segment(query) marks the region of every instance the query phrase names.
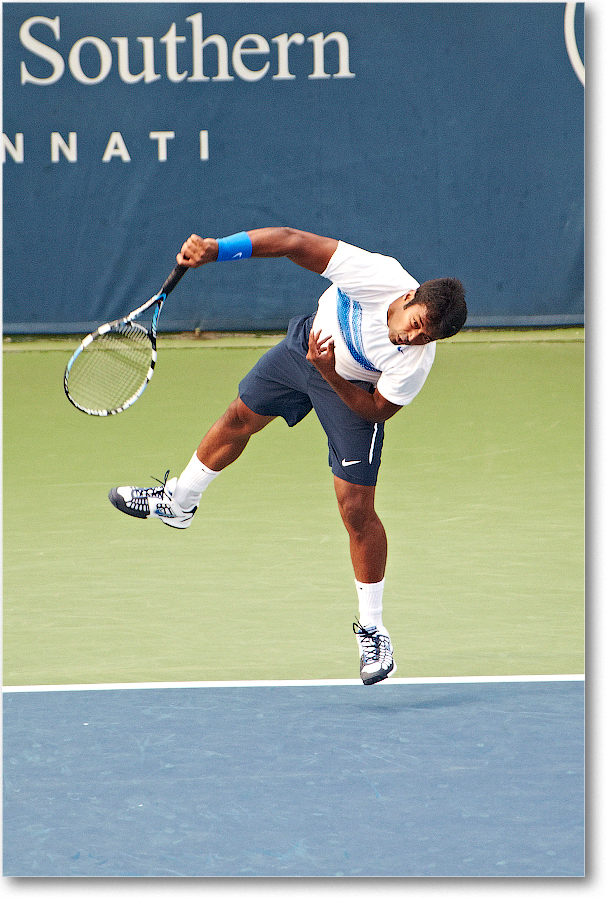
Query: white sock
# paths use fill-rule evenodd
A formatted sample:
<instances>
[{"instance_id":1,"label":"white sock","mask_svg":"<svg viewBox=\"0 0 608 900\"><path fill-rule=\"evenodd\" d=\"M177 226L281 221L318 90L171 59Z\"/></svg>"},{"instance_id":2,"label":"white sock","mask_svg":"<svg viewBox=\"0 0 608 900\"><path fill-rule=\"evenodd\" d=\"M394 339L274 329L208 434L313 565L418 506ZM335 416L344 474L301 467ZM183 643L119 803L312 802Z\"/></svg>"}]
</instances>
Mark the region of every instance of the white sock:
<instances>
[{"instance_id":1,"label":"white sock","mask_svg":"<svg viewBox=\"0 0 608 900\"><path fill-rule=\"evenodd\" d=\"M383 606L383 594L385 579L377 583L361 583L355 579L359 605L359 620L362 626L375 625L380 628L383 628L382 614Z\"/></svg>"},{"instance_id":2,"label":"white sock","mask_svg":"<svg viewBox=\"0 0 608 900\"><path fill-rule=\"evenodd\" d=\"M208 486L220 473L210 469L202 463L194 453L190 461L178 479L173 496L174 500L185 509L189 509L193 506L198 506L203 492Z\"/></svg>"}]
</instances>

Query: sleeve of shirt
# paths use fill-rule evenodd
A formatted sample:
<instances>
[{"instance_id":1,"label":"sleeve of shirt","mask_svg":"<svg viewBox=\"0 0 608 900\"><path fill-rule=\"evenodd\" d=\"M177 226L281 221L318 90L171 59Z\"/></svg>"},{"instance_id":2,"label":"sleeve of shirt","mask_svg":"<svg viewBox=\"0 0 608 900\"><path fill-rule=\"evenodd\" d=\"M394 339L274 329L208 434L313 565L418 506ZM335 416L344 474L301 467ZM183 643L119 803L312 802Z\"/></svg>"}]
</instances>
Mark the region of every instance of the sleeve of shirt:
<instances>
[{"instance_id":1,"label":"sleeve of shirt","mask_svg":"<svg viewBox=\"0 0 608 900\"><path fill-rule=\"evenodd\" d=\"M407 369L391 368L382 373L376 385L377 389L386 400L401 406L409 405L422 388L431 369L435 356L436 343L432 343L420 348L423 352L420 359L415 366L409 367Z\"/></svg>"},{"instance_id":2,"label":"sleeve of shirt","mask_svg":"<svg viewBox=\"0 0 608 900\"><path fill-rule=\"evenodd\" d=\"M339 240L338 246L322 275L338 286L353 299L363 302L383 302L393 294L395 299L408 290L417 288L419 284L394 258L367 251Z\"/></svg>"}]
</instances>

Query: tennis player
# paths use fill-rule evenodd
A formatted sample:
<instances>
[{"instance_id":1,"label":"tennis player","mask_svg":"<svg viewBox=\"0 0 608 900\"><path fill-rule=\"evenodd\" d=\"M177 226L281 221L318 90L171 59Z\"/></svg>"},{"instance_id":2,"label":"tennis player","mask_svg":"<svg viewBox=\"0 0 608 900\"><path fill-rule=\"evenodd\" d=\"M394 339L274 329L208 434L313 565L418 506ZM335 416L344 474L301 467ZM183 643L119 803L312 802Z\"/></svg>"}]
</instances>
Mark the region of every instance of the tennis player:
<instances>
[{"instance_id":1,"label":"tennis player","mask_svg":"<svg viewBox=\"0 0 608 900\"><path fill-rule=\"evenodd\" d=\"M335 239L285 227L271 227L238 233L218 240L193 235L187 239L177 257L178 264L194 268L218 261L244 260L250 257L284 257L332 282L319 299L316 313L291 319L285 339L266 353L240 383L237 397L207 433L181 475L156 488L120 487L111 489L109 499L120 511L143 519L156 518L174 528L188 528L207 486L242 453L251 437L280 415L292 427L314 409L327 436L338 507L349 536L360 618L353 626L360 654L360 675L365 685L381 681L396 672L390 635L383 623L383 599L387 546L386 532L375 510L374 499L384 435L384 423L413 400L424 384L435 357L436 341L456 334L465 323L467 314L463 285L456 279L440 278L419 284L395 259L367 251Z\"/></svg>"}]
</instances>

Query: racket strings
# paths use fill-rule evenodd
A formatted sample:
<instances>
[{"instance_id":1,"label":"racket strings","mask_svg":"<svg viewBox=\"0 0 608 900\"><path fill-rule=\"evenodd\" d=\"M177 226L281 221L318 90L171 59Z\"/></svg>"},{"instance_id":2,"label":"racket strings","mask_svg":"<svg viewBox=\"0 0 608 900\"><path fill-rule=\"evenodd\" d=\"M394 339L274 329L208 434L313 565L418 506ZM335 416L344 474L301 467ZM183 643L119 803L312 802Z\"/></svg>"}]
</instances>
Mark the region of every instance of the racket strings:
<instances>
[{"instance_id":1,"label":"racket strings","mask_svg":"<svg viewBox=\"0 0 608 900\"><path fill-rule=\"evenodd\" d=\"M127 323L114 328L105 334L99 335L86 347L75 360L69 373L68 392L78 405L88 410L107 411L117 410L126 404L146 383L154 357L152 344L147 331L141 326Z\"/></svg>"}]
</instances>

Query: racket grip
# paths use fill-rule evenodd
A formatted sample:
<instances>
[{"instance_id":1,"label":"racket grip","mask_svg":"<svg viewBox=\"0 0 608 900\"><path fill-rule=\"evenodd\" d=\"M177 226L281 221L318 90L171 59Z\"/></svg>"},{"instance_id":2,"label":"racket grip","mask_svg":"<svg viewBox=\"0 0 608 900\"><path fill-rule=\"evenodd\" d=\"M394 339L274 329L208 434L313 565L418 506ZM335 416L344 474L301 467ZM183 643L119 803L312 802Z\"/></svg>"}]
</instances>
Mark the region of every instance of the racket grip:
<instances>
[{"instance_id":1,"label":"racket grip","mask_svg":"<svg viewBox=\"0 0 608 900\"><path fill-rule=\"evenodd\" d=\"M167 295L171 292L188 269L190 267L177 265L175 267L164 283L159 293Z\"/></svg>"}]
</instances>

